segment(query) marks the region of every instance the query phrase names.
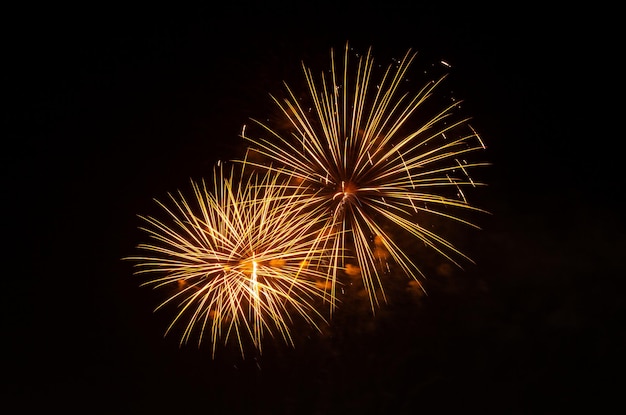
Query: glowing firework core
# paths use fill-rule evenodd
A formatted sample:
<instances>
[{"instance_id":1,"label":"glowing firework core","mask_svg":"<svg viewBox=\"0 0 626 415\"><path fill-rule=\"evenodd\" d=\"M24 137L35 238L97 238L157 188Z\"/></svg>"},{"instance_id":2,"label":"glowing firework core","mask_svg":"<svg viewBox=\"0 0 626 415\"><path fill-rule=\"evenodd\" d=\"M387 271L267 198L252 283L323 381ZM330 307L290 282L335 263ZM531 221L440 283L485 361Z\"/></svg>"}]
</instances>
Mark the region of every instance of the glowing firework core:
<instances>
[{"instance_id":1,"label":"glowing firework core","mask_svg":"<svg viewBox=\"0 0 626 415\"><path fill-rule=\"evenodd\" d=\"M342 203L346 200L352 196L356 198L356 194L359 188L354 184L355 183L342 181L341 185L338 189L337 193L333 197L333 199L341 198Z\"/></svg>"}]
</instances>

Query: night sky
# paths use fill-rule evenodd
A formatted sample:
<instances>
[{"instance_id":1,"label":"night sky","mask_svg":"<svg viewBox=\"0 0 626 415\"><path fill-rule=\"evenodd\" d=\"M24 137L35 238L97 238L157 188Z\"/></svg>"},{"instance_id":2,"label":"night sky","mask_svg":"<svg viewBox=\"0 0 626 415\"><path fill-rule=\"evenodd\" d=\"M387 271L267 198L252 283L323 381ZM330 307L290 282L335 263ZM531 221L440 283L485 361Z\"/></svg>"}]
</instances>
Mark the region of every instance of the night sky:
<instances>
[{"instance_id":1,"label":"night sky","mask_svg":"<svg viewBox=\"0 0 626 415\"><path fill-rule=\"evenodd\" d=\"M393 414L438 413L556 414L584 408L600 413L618 413L624 386L622 357L625 345L624 252L626 246L617 134L600 132L610 115L601 108L610 105L588 95L609 74L597 70L607 58L595 45L605 44L601 34L590 35L572 16L532 9L487 9L472 5L384 6L349 10L315 3L304 6L228 6L222 11L209 6L192 9L55 8L11 10L3 31L4 149L2 153L5 235L2 389L3 405L18 405L8 413L153 414ZM214 163L240 155L245 147L238 135L249 117L264 116L270 108L269 92L281 92L281 82L301 80L300 60L326 68L330 48L342 49L346 41L363 50L370 46L383 63L411 48L419 53L411 70L417 71L443 59L453 65L447 87L465 101L463 107L488 147L484 157L494 164L481 173L490 186L471 195L473 202L493 214L478 217L481 232L459 227L454 239L477 263L453 270L429 256L426 260L428 297L414 298L400 284L374 317L361 299L349 300L323 334L296 329L295 349L268 338L262 355L242 359L237 350L222 348L213 360L208 345L179 347L177 336L163 337L170 315L153 311L161 297L140 285L130 263L122 261L142 239L137 215L154 211L153 199L187 186L190 178L210 177Z\"/></svg>"}]
</instances>

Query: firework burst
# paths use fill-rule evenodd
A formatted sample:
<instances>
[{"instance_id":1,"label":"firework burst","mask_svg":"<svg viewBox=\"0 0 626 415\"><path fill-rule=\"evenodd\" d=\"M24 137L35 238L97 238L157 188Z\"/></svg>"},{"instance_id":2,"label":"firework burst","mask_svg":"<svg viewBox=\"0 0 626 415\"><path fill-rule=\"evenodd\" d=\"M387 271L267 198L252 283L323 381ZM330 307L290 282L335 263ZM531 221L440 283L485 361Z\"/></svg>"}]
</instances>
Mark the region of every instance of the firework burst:
<instances>
[{"instance_id":1,"label":"firework burst","mask_svg":"<svg viewBox=\"0 0 626 415\"><path fill-rule=\"evenodd\" d=\"M331 310L335 307L334 298L341 275L359 274L369 295L373 310L385 299L384 276L390 270L389 264L395 264L416 282L424 275L418 265L398 244L399 238L413 237L460 267L460 259L472 261L444 237L429 229L432 218L439 217L477 227L461 216L460 211L481 210L469 204L462 188L483 185L471 179L467 171L487 163L466 161L469 155L485 148L481 138L468 123L469 119L456 116L460 101L448 102L432 111L433 96L446 76L427 83L413 92L404 92L407 72L416 55L410 49L402 59L387 67L380 78L373 79L374 61L370 48L366 55L356 57L354 69L349 47L346 43L342 64L338 65L332 49L330 70L317 79L310 68L302 64L307 87L304 99L285 83L286 94L284 98L271 97L282 119L276 122L252 120L251 129L244 126L241 136L250 143L251 154L257 155L255 166L271 170L285 168L307 185L312 192L307 200L310 207L324 212L324 228L335 232L334 237L323 242L331 253L331 264L327 277L331 290ZM389 229L398 229L401 235L393 235ZM354 259L349 259L344 252L351 252Z\"/></svg>"},{"instance_id":2,"label":"firework burst","mask_svg":"<svg viewBox=\"0 0 626 415\"><path fill-rule=\"evenodd\" d=\"M181 192L169 195L169 203L157 202L165 214L164 220L149 216L141 216L145 224L142 228L150 237L150 242L137 246L143 254L127 258L136 262L137 274L154 276L143 284L155 287L170 287L172 293L157 309L174 304L177 310L166 334L178 323L182 325L181 344L186 343L197 333L198 346L208 334L214 355L219 341L236 340L243 356L246 337L260 353L263 335L279 336L293 346L290 328L294 316L298 316L317 329L324 318L315 308L326 295L324 283L327 273L322 260L328 256L320 250L333 235L315 228L321 213L309 205L301 195L310 193L299 185L293 185L290 177L274 170L261 174L234 174L234 168L226 175L221 165L215 169L212 187L204 181L191 183L192 195L186 198Z\"/></svg>"}]
</instances>

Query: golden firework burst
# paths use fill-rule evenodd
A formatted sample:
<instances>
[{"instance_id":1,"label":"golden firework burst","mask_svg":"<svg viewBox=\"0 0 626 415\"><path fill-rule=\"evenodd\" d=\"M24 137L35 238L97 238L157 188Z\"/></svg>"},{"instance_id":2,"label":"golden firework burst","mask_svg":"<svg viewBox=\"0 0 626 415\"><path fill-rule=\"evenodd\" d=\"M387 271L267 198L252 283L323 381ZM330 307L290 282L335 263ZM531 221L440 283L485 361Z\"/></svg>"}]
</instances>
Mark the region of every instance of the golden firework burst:
<instances>
[{"instance_id":1,"label":"golden firework burst","mask_svg":"<svg viewBox=\"0 0 626 415\"><path fill-rule=\"evenodd\" d=\"M380 78L374 78L374 60L370 48L365 55L357 56L354 68L350 47L346 43L342 64L338 64L332 49L330 69L317 78L306 64L302 65L307 86L306 99L285 83L286 94L283 98L271 97L283 119L275 122L252 120L251 128L243 127L241 135L249 144L249 150L256 155L254 166L272 171L284 168L307 186L309 209L324 213L324 228L334 236L323 240L324 248L331 252L327 278L330 286L331 311L335 306L334 300L341 273L360 276L369 295L373 311L379 303L379 297L385 299L384 276L392 262L415 281L424 276L416 261L400 248L397 238L413 237L460 267L458 259L471 260L448 240L429 229L429 218L438 217L477 227L459 212L468 210L483 211L467 201L463 188L484 185L471 178L468 171L489 163L468 161L470 155L486 148L481 138L468 123L469 119L456 115L460 101L449 102L429 113L435 93L447 76L430 81L413 91L406 91L405 78L416 54L410 50L398 61L387 67ZM387 225L399 228L404 235L393 236ZM350 252L354 259L348 259L345 252Z\"/></svg>"},{"instance_id":2,"label":"golden firework burst","mask_svg":"<svg viewBox=\"0 0 626 415\"><path fill-rule=\"evenodd\" d=\"M186 196L180 191L169 195L168 203L157 202L164 212L164 217L142 216L144 230L150 238L150 242L137 245L141 254L126 258L136 262L137 274L154 276L142 284L155 287L170 287L174 290L157 309L174 304L177 310L166 334L178 323L182 325L181 344L186 343L197 333L198 345L209 336L214 356L219 340L235 339L244 355L244 337L249 338L260 353L264 334L279 335L289 344L293 345L290 327L295 315L319 330L319 323L327 321L316 309L316 303L329 296L321 282L325 280L329 264L324 248L333 233L319 231L320 211L308 205L309 190L293 182L292 177L277 171L244 174L245 167L235 173L234 167L226 175L221 164L214 171L213 184L208 186L205 181L191 182L191 197Z\"/></svg>"}]
</instances>

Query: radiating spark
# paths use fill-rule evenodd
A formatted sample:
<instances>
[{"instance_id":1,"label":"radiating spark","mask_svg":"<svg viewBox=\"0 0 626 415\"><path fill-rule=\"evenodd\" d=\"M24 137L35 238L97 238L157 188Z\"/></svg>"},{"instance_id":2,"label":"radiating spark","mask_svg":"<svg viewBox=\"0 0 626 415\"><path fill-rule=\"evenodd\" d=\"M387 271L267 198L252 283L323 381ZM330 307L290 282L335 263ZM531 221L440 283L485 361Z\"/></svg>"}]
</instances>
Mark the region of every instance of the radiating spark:
<instances>
[{"instance_id":1,"label":"radiating spark","mask_svg":"<svg viewBox=\"0 0 626 415\"><path fill-rule=\"evenodd\" d=\"M227 176L222 167L215 169L212 186L203 181L191 182L192 196L185 196L180 192L169 195L169 203L157 202L164 212L164 218L140 216L145 224L142 228L151 240L138 246L141 254L127 258L136 262L136 274L154 276L141 285L173 288L173 292L157 309L174 304L178 308L166 334L176 325L182 325L181 346L197 334L198 346L208 336L214 357L219 341L235 340L243 356L246 336L261 353L263 336L281 336L287 344L294 346L290 328L295 316L300 316L306 322L319 330L319 324L326 321L317 308L330 293L317 282L326 280L329 272L323 262L327 256L323 248L337 236L332 232L319 233L318 219L321 215L318 209L311 209L308 199L311 194L299 185L292 185L290 176L274 171L256 174L236 176L233 167Z\"/></svg>"},{"instance_id":2,"label":"radiating spark","mask_svg":"<svg viewBox=\"0 0 626 415\"><path fill-rule=\"evenodd\" d=\"M476 187L475 182L474 184L473 180L466 170L461 162L460 163L458 159L455 159L455 160L473 187Z\"/></svg>"},{"instance_id":3,"label":"radiating spark","mask_svg":"<svg viewBox=\"0 0 626 415\"><path fill-rule=\"evenodd\" d=\"M474 135L478 140L480 143L482 148L485 149L486 149L486 147L483 141L480 136L471 125L468 124L468 126L472 131Z\"/></svg>"},{"instance_id":4,"label":"radiating spark","mask_svg":"<svg viewBox=\"0 0 626 415\"><path fill-rule=\"evenodd\" d=\"M456 181L449 177L449 175L445 175L448 177L450 183L454 184L457 189L457 194L462 198L464 203L467 203L467 201L463 192L461 188Z\"/></svg>"},{"instance_id":5,"label":"radiating spark","mask_svg":"<svg viewBox=\"0 0 626 415\"><path fill-rule=\"evenodd\" d=\"M450 176L457 167L456 159L486 147L474 129L468 126L468 119L454 115L461 103L457 101L443 105L429 113L437 89L447 76L431 81L414 91L401 91L408 70L416 54L410 50L396 63L388 66L380 78L373 78L374 60L370 50L353 63L347 43L341 65L336 62L335 52L331 50L331 68L317 79L310 68L302 64L312 112L305 111L309 103L301 104L301 95L295 92L285 82L286 98L271 97L284 116L289 126L288 130L252 119L260 131L241 134L253 150L266 157L269 163L257 162L255 166L272 170L283 168L300 178L316 192L309 197L310 206L316 209L323 208L326 229L338 230L334 239L325 240L332 255L327 279L332 282L332 295L341 276L336 270L343 269L345 274L360 275L374 310L380 298L385 299L382 274L372 241L375 236L396 266L416 281L423 275L415 260L401 249L386 225L393 225L406 235L415 238L459 266L457 258L472 261L450 242L429 229L433 215L479 228L456 212L482 210L468 203L459 187L483 184ZM473 162L463 166L463 170L484 166L489 163ZM356 264L348 263L344 252L353 252ZM331 299L331 311L334 306L334 295ZM462 198L453 197L457 192Z\"/></svg>"}]
</instances>

